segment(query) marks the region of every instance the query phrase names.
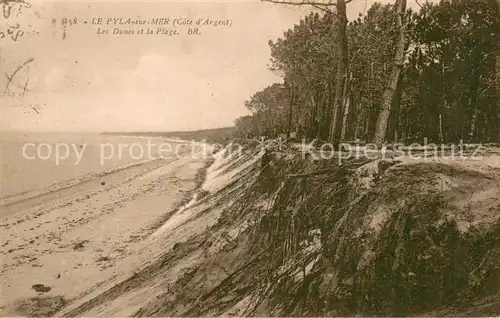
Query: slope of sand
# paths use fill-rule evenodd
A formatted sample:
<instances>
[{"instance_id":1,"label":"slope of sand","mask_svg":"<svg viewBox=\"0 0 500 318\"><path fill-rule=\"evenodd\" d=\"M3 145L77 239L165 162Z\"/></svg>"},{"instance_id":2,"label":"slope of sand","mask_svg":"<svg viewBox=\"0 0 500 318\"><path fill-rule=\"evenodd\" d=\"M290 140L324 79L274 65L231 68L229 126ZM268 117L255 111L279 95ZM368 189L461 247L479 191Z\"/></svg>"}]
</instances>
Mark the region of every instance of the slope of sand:
<instances>
[{"instance_id":1,"label":"slope of sand","mask_svg":"<svg viewBox=\"0 0 500 318\"><path fill-rule=\"evenodd\" d=\"M207 159L193 159L186 157L173 160L155 160L118 171L78 185L4 207L0 207L1 211L1 286L0 309L2 316L37 315L53 314L62 307L69 305L72 299L83 296L99 286L116 283L123 277L132 273L155 253L145 239L179 207L189 200L200 181L201 172L207 163Z\"/></svg>"},{"instance_id":2,"label":"slope of sand","mask_svg":"<svg viewBox=\"0 0 500 318\"><path fill-rule=\"evenodd\" d=\"M149 260L142 265L140 269L131 274L98 286L91 292L77 299L56 314L56 316L123 317L139 315L146 305L156 302L167 294L177 295L181 281L189 281L189 277L198 269L203 281L208 285L213 284L227 275L226 268L230 269L245 261L246 257L242 257L237 261L225 262L228 258L225 251L234 247L234 241L248 225L248 217L243 217L234 224L220 224L224 209L231 207L231 203L249 187L257 183L256 163L261 156L262 152L229 156L227 149L215 154L215 161L207 170L205 181L201 187L200 193L208 192L204 197L195 195L193 200L181 208L166 222L153 233L137 248L136 253L148 255ZM204 291L203 287L196 291L181 288L186 294L195 295ZM183 307L183 302L191 303L186 299L179 298L176 302L180 311ZM234 254L228 253L229 258Z\"/></svg>"},{"instance_id":3,"label":"slope of sand","mask_svg":"<svg viewBox=\"0 0 500 318\"><path fill-rule=\"evenodd\" d=\"M285 178L273 187L265 184L270 175L261 175L258 162L263 153L257 151L238 158L226 157L223 150L216 158L216 162L207 170L207 179L201 188L208 193L181 210L150 237L150 244L156 252L160 246L164 250L138 271L115 284L102 285L56 314L63 316L157 316L171 317L182 316L339 316L370 315L372 308L387 315L409 312L430 315L465 315L498 316L498 291L494 285L498 277L498 238L500 202L500 156L486 155L481 161L421 160L400 160L385 166L380 160L352 166L353 174L345 174L351 184L330 173L316 175L306 184L302 178ZM290 176L332 168L331 162L309 162L292 153L274 153L271 172L276 176ZM298 232L300 240L295 251L279 248ZM371 306L344 307L345 303L355 304L357 292L368 297L359 297ZM443 292L458 296L449 306L438 295ZM276 228L294 218L305 226ZM387 285L387 276L399 278L394 285ZM371 274L374 269L382 270L386 275ZM461 283L457 291L453 290L455 281ZM454 262L455 254L465 261ZM390 307L401 302L401 309ZM414 311L415 302L423 305ZM315 220L329 220L326 225ZM449 279L443 283L440 274ZM461 296L464 290L471 298ZM298 199L295 193L304 194Z\"/></svg>"}]
</instances>

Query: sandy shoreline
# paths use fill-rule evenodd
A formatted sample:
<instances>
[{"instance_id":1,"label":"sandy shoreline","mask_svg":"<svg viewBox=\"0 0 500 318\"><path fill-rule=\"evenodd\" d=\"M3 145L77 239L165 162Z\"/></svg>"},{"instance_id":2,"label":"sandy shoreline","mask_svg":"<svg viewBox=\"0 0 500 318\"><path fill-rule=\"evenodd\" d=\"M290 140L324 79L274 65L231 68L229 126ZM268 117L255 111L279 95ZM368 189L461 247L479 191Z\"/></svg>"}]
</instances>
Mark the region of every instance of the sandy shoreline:
<instances>
[{"instance_id":1,"label":"sandy shoreline","mask_svg":"<svg viewBox=\"0 0 500 318\"><path fill-rule=\"evenodd\" d=\"M89 293L97 286L114 282L133 272L155 254L154 248L148 246L148 237L178 206L183 204L191 198L192 193L200 183L200 173L207 164L207 160L184 157L173 161L158 160L131 167L96 179L81 185L53 192L43 200L25 201L1 215L1 243L0 252L2 256L0 309L3 316L40 315L55 313L55 308L70 304L71 300ZM46 304L35 312L30 304L42 301Z\"/></svg>"}]
</instances>

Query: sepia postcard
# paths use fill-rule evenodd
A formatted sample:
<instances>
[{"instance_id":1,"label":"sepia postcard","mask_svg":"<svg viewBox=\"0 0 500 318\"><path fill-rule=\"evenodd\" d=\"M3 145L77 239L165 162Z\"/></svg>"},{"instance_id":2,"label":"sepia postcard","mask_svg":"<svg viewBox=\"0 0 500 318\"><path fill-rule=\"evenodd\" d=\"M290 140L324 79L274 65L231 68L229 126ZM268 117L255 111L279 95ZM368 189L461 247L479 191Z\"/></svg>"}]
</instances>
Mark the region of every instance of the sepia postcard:
<instances>
[{"instance_id":1,"label":"sepia postcard","mask_svg":"<svg viewBox=\"0 0 500 318\"><path fill-rule=\"evenodd\" d=\"M405 316L500 316L500 0L87 0L0 0L0 313L2 317L72 317L289 316L294 317Z\"/></svg>"}]
</instances>

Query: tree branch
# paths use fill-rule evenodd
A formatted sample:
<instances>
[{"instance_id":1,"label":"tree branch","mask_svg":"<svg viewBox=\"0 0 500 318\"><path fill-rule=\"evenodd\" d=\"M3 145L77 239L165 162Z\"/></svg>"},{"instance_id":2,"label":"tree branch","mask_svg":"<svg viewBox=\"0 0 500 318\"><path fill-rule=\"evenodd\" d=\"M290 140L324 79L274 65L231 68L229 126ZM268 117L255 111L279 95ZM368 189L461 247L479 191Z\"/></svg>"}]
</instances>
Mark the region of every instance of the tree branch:
<instances>
[{"instance_id":1,"label":"tree branch","mask_svg":"<svg viewBox=\"0 0 500 318\"><path fill-rule=\"evenodd\" d=\"M323 2L319 1L307 0L296 1L290 0L261 0L262 2L266 2L278 4L294 5L298 6L303 5L310 5L322 7L335 6L337 5L331 1ZM347 4L349 2L353 0L347 0L346 2Z\"/></svg>"},{"instance_id":2,"label":"tree branch","mask_svg":"<svg viewBox=\"0 0 500 318\"><path fill-rule=\"evenodd\" d=\"M415 0L415 1L420 8L424 8L423 7L419 2L419 0ZM426 3L427 5L427 1L425 1Z\"/></svg>"},{"instance_id":3,"label":"tree branch","mask_svg":"<svg viewBox=\"0 0 500 318\"><path fill-rule=\"evenodd\" d=\"M9 80L8 81L5 87L4 95L6 95L9 90L9 86L17 73L25 66L34 61L34 59L32 58L30 58L27 60L22 64L14 71L10 77L6 74Z\"/></svg>"},{"instance_id":4,"label":"tree branch","mask_svg":"<svg viewBox=\"0 0 500 318\"><path fill-rule=\"evenodd\" d=\"M321 6L313 4L310 4L317 9L330 14L331 13L333 13L333 11L327 7L325 6Z\"/></svg>"}]
</instances>

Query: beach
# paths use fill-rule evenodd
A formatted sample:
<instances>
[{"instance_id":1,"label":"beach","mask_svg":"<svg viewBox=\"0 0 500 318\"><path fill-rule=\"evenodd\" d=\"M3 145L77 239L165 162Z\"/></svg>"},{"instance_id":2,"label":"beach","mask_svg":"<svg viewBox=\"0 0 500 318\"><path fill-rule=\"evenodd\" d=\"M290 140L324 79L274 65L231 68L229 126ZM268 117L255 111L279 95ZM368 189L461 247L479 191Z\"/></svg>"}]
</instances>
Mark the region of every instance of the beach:
<instances>
[{"instance_id":1,"label":"beach","mask_svg":"<svg viewBox=\"0 0 500 318\"><path fill-rule=\"evenodd\" d=\"M17 200L9 202L1 207L1 243L0 252L2 256L1 279L2 292L0 306L3 316L34 315L45 315L53 313L70 299L83 296L97 286L109 283L130 274L153 257L154 249L147 247L147 238L159 227L180 207L188 202L201 182L204 169L211 160L207 157L194 158L187 153L177 158L130 161L120 168L116 165L109 173L97 167L92 171L85 171L77 182L67 178L59 181L66 186L54 187L48 192L45 187L37 189L14 195ZM47 306L38 306L35 312L25 308L34 298L43 295L36 300L50 302Z\"/></svg>"}]
</instances>

